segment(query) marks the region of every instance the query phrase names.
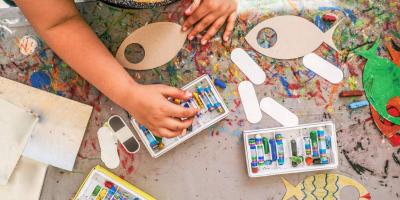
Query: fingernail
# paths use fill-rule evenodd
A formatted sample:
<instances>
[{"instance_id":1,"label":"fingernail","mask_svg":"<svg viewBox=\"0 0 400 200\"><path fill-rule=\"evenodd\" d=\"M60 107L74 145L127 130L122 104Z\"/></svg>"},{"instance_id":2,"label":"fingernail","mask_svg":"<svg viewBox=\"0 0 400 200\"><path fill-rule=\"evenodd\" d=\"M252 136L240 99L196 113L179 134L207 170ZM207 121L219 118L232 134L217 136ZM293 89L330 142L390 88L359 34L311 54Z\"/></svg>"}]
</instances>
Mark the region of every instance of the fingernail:
<instances>
[{"instance_id":1,"label":"fingernail","mask_svg":"<svg viewBox=\"0 0 400 200\"><path fill-rule=\"evenodd\" d=\"M191 98L192 97L192 93L188 91L186 91L185 94L186 97Z\"/></svg>"},{"instance_id":2,"label":"fingernail","mask_svg":"<svg viewBox=\"0 0 400 200\"><path fill-rule=\"evenodd\" d=\"M228 36L225 36L224 39L225 42L227 42L229 38Z\"/></svg>"},{"instance_id":3,"label":"fingernail","mask_svg":"<svg viewBox=\"0 0 400 200\"><path fill-rule=\"evenodd\" d=\"M192 36L191 34L188 38L189 40L193 40L194 38L193 34Z\"/></svg>"},{"instance_id":4,"label":"fingernail","mask_svg":"<svg viewBox=\"0 0 400 200\"><path fill-rule=\"evenodd\" d=\"M182 29L184 31L188 30L187 29L187 27L183 26Z\"/></svg>"},{"instance_id":5,"label":"fingernail","mask_svg":"<svg viewBox=\"0 0 400 200\"><path fill-rule=\"evenodd\" d=\"M189 14L191 11L191 9L189 8L184 12L187 14Z\"/></svg>"},{"instance_id":6,"label":"fingernail","mask_svg":"<svg viewBox=\"0 0 400 200\"><path fill-rule=\"evenodd\" d=\"M205 45L207 42L207 40L202 40L201 43L203 45Z\"/></svg>"}]
</instances>

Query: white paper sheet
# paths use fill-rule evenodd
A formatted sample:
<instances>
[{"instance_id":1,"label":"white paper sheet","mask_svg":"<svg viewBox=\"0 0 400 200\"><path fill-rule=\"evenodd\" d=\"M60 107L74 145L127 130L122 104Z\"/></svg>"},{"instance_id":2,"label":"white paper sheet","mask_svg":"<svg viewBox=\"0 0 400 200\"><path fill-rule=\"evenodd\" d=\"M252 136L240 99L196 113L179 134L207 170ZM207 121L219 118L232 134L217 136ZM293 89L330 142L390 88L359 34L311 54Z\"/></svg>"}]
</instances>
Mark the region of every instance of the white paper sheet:
<instances>
[{"instance_id":1,"label":"white paper sheet","mask_svg":"<svg viewBox=\"0 0 400 200\"><path fill-rule=\"evenodd\" d=\"M0 186L0 193L1 199L12 200L39 200L43 184L47 169L47 165L30 159L29 158L21 157L7 185L3 186Z\"/></svg>"},{"instance_id":2,"label":"white paper sheet","mask_svg":"<svg viewBox=\"0 0 400 200\"><path fill-rule=\"evenodd\" d=\"M28 140L31 135L34 128L38 121L38 118L34 114L11 103L0 98L0 155L1 159L0 164L0 185L5 185L10 177L26 145Z\"/></svg>"},{"instance_id":3,"label":"white paper sheet","mask_svg":"<svg viewBox=\"0 0 400 200\"><path fill-rule=\"evenodd\" d=\"M24 156L62 169L72 171L78 151L80 147L92 110L92 107L44 91L0 77L0 97L21 107L24 107L38 114L40 119L23 153Z\"/></svg>"}]
</instances>

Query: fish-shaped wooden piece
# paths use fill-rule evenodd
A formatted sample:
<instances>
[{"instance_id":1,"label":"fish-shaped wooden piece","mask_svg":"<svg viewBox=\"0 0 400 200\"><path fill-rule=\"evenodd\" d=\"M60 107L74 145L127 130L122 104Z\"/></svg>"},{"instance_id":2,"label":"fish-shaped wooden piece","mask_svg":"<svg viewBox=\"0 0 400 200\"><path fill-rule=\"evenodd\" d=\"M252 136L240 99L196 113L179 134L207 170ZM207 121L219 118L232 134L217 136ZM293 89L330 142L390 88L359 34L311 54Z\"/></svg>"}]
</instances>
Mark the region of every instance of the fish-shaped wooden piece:
<instances>
[{"instance_id":1,"label":"fish-shaped wooden piece","mask_svg":"<svg viewBox=\"0 0 400 200\"><path fill-rule=\"evenodd\" d=\"M130 34L122 43L117 52L116 57L120 64L126 68L130 69L139 70L145 70L152 69L158 67L167 63L176 56L176 55L182 47L187 38L188 31L185 32L181 31L182 27L178 24L170 22L157 22L142 27ZM144 52L144 56L142 60L137 63L133 63L127 60L125 56L125 51L129 44L139 44L143 48Z\"/></svg>"},{"instance_id":2,"label":"fish-shaped wooden piece","mask_svg":"<svg viewBox=\"0 0 400 200\"><path fill-rule=\"evenodd\" d=\"M337 200L340 198L340 190L347 186L352 186L357 189L360 195L358 200L370 200L371 198L370 194L365 187L356 181L348 177L342 175L336 174L315 174L317 175L310 176L306 178L300 183L296 187L290 183L285 179L281 177L282 180L287 190L283 200L287 200L293 197L297 198L299 200L318 200L322 199Z\"/></svg>"},{"instance_id":3,"label":"fish-shaped wooden piece","mask_svg":"<svg viewBox=\"0 0 400 200\"><path fill-rule=\"evenodd\" d=\"M364 49L355 51L356 54L361 56L367 59L367 63L364 67L363 74L363 85L365 92L366 97L373 107L379 114L381 116L387 120L395 124L400 125L400 117L395 117L390 115L387 111L387 105L391 99L400 97L400 67L398 66L388 59L375 55L379 45L379 38L369 50Z\"/></svg>"},{"instance_id":4,"label":"fish-shaped wooden piece","mask_svg":"<svg viewBox=\"0 0 400 200\"><path fill-rule=\"evenodd\" d=\"M304 18L292 15L285 15L271 18L264 21L255 26L245 37L246 41L258 52L266 56L278 59L293 59L302 57L312 52L320 46L324 42L334 49L337 50L337 49L332 39L333 34L336 28L341 22L336 23L333 27L326 32L322 32L316 25ZM269 28L275 31L277 35L277 41L271 48L262 48L257 41L258 33L265 28Z\"/></svg>"}]
</instances>

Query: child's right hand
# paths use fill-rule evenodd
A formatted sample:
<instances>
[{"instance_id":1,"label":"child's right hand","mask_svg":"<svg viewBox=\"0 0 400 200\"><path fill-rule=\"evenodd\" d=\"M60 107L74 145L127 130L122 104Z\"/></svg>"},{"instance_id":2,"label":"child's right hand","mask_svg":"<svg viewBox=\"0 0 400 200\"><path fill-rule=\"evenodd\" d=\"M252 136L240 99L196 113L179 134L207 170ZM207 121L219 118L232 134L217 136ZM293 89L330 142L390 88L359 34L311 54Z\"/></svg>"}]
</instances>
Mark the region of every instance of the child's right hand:
<instances>
[{"instance_id":1,"label":"child's right hand","mask_svg":"<svg viewBox=\"0 0 400 200\"><path fill-rule=\"evenodd\" d=\"M129 98L125 99L123 107L141 124L150 130L154 134L160 137L164 137L171 138L179 135L192 124L193 118L199 110L194 108L184 108L183 106L172 103L166 98L170 97L176 99L187 100L192 97L192 93L187 93L179 89L163 85L143 85L137 84L130 92ZM181 118L188 118L182 121Z\"/></svg>"}]
</instances>

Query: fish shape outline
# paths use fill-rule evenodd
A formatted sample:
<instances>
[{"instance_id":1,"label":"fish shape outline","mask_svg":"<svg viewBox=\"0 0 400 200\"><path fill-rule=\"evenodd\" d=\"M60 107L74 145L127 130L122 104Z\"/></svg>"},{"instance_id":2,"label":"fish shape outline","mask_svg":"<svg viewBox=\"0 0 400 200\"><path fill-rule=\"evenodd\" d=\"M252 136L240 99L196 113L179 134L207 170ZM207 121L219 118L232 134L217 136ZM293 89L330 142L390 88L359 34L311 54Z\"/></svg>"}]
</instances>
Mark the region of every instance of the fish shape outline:
<instances>
[{"instance_id":1,"label":"fish shape outline","mask_svg":"<svg viewBox=\"0 0 400 200\"><path fill-rule=\"evenodd\" d=\"M116 54L116 58L120 64L126 68L130 69L139 70L147 70L155 68L163 65L167 63L174 58L181 49L186 40L189 31L183 32L180 24L169 22L158 22L149 24L138 29L133 32L127 37L124 40L118 49ZM129 44L139 44L144 50L144 56L142 60L137 63L133 63L127 60L125 56L125 51Z\"/></svg>"},{"instance_id":2,"label":"fish shape outline","mask_svg":"<svg viewBox=\"0 0 400 200\"><path fill-rule=\"evenodd\" d=\"M287 200L294 196L297 200L308 199L320 199L339 200L340 196L340 190L347 186L353 186L359 193L359 200L371 200L371 196L367 189L362 185L356 181L348 177L342 175L336 174L318 174L306 177L302 182L295 186L288 182L285 178L281 177L282 180L287 190L282 200Z\"/></svg>"},{"instance_id":3,"label":"fish shape outline","mask_svg":"<svg viewBox=\"0 0 400 200\"><path fill-rule=\"evenodd\" d=\"M400 125L400 117L395 117L390 115L387 111L386 107L391 99L398 97L400 97L400 66L398 66L390 60L386 58L376 55L376 52L379 46L380 40L379 37L370 49L366 50L365 47L360 50L355 50L355 54L363 57L367 59L367 61L364 67L362 79L366 97L378 114L387 120L395 124Z\"/></svg>"},{"instance_id":4,"label":"fish shape outline","mask_svg":"<svg viewBox=\"0 0 400 200\"><path fill-rule=\"evenodd\" d=\"M333 33L342 20L338 22L332 27L324 33L313 23L304 18L292 15L284 15L275 17L265 20L254 27L245 37L250 46L260 53L266 56L277 59L293 59L302 57L314 51L323 43L325 43L337 51L338 50L332 39ZM265 28L273 29L277 35L277 41L272 47L268 48L261 47L261 46L257 41L258 33Z\"/></svg>"}]
</instances>

